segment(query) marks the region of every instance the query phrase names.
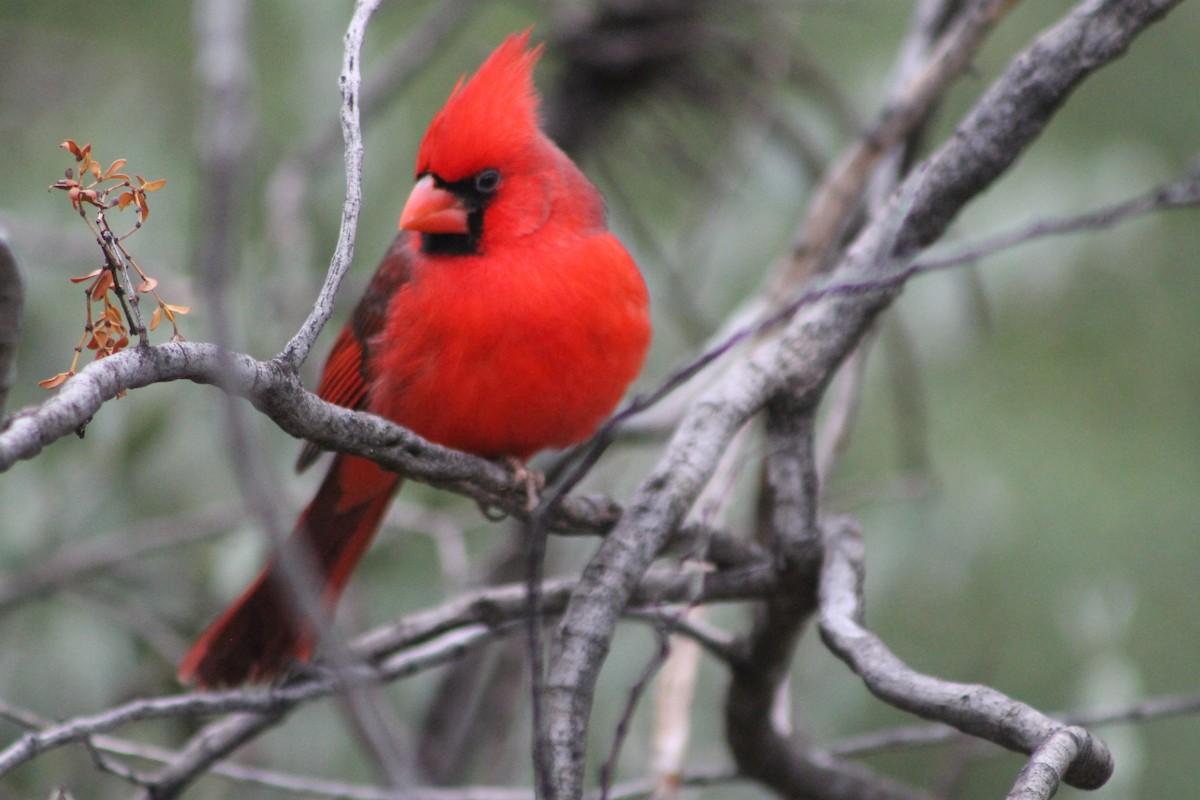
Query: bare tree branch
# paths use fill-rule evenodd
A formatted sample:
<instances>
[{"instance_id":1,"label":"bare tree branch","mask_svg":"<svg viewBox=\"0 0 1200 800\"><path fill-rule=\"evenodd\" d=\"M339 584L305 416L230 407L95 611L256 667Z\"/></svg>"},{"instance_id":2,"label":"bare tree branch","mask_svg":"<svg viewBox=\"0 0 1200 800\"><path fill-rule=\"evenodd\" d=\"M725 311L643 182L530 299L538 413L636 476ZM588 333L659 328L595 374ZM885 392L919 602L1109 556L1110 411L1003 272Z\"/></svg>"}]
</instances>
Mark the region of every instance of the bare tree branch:
<instances>
[{"instance_id":1,"label":"bare tree branch","mask_svg":"<svg viewBox=\"0 0 1200 800\"><path fill-rule=\"evenodd\" d=\"M862 625L863 546L855 524L844 517L826 525L826 560L822 570L820 627L823 638L833 652L845 661L864 681L868 689L888 703L923 717L944 722L965 732L1016 751L1032 754L1065 727L1030 707L986 686L961 684L925 676L913 671ZM1112 774L1113 762L1106 745L1080 729L1074 729L1081 740L1065 779L1076 787L1090 789L1103 785Z\"/></svg>"},{"instance_id":2,"label":"bare tree branch","mask_svg":"<svg viewBox=\"0 0 1200 800\"><path fill-rule=\"evenodd\" d=\"M1085 78L1121 56L1145 27L1157 21L1179 4L1180 0L1085 0L1077 4L1060 22L1043 33L1017 56L983 96L947 142L925 163L930 173L921 183L915 206L905 222L905 231L894 252L899 256L929 245L943 232L968 200L1007 169L1042 131L1061 106Z\"/></svg>"},{"instance_id":3,"label":"bare tree branch","mask_svg":"<svg viewBox=\"0 0 1200 800\"><path fill-rule=\"evenodd\" d=\"M201 731L175 762L150 778L156 798L171 796L217 760L279 721L297 705L346 690L345 681L368 684L399 680L459 658L469 650L512 630L526 616L525 585L516 584L482 590L360 636L353 645L357 663L372 661L375 667L353 666L339 674L313 668L308 675L278 688L185 693L176 696L136 700L95 715L80 717L27 734L0 752L0 776L45 752L134 722L167 717L198 717L233 714ZM774 576L766 564L722 573L706 573L699 582L694 574L663 569L648 573L634 596L634 607L684 601L709 602L759 596L773 584ZM543 589L546 613L559 613L564 609L574 581L552 581ZM689 629L680 625L678 632L687 636Z\"/></svg>"},{"instance_id":4,"label":"bare tree branch","mask_svg":"<svg viewBox=\"0 0 1200 800\"><path fill-rule=\"evenodd\" d=\"M914 265L920 272L932 272L968 264L1017 246L1047 237L1107 229L1147 214L1170 209L1193 208L1200 206L1200 167L1179 179L1157 187L1139 196L1076 215L1033 221L1009 231L974 242L963 243L954 247L952 252L918 260Z\"/></svg>"},{"instance_id":5,"label":"bare tree branch","mask_svg":"<svg viewBox=\"0 0 1200 800\"><path fill-rule=\"evenodd\" d=\"M724 708L726 736L740 773L760 781L783 796L836 800L841 797L877 800L914 800L926 795L861 768L820 753L780 728L774 715L780 687L786 678L794 647L817 602L816 594L822 549L815 519L818 491L812 444L812 409L796 408L789 399L779 398L770 404L767 414L768 455L764 505L769 518L764 520L776 549L780 573L779 588L760 605L753 630L742 644L740 657L734 663Z\"/></svg>"},{"instance_id":6,"label":"bare tree branch","mask_svg":"<svg viewBox=\"0 0 1200 800\"><path fill-rule=\"evenodd\" d=\"M1152 698L1121 706L1087 711L1060 711L1048 715L1066 725L1089 728L1156 720L1200 712L1200 692ZM831 752L841 755L858 755L943 744L963 739L966 735L956 728L943 724L927 724L900 727L876 732L842 740L828 747Z\"/></svg>"},{"instance_id":7,"label":"bare tree branch","mask_svg":"<svg viewBox=\"0 0 1200 800\"><path fill-rule=\"evenodd\" d=\"M1049 800L1056 792L1063 777L1089 743L1090 736L1080 729L1063 728L1050 735L1031 756L1030 760L1021 771L1006 800Z\"/></svg>"},{"instance_id":8,"label":"bare tree branch","mask_svg":"<svg viewBox=\"0 0 1200 800\"><path fill-rule=\"evenodd\" d=\"M305 205L312 196L311 185L314 164L322 164L343 150L344 132L339 125L333 124L283 154L267 183L264 208L268 235L278 256L278 263L289 271L299 264L310 264L311 235L302 220L306 219ZM358 103L369 124L412 80L454 33L461 29L462 22L477 5L477 0L453 0L433 4L413 30L397 42L366 79Z\"/></svg>"},{"instance_id":9,"label":"bare tree branch","mask_svg":"<svg viewBox=\"0 0 1200 800\"><path fill-rule=\"evenodd\" d=\"M361 130L359 92L361 81L361 52L367 24L381 0L356 0L355 10L345 37L342 74L339 79L343 100L340 116L345 147L344 154L346 186L341 227L325 283L309 317L278 357L280 363L292 372L296 372L307 357L318 335L332 314L336 293L353 259L359 212L361 206L363 147Z\"/></svg>"},{"instance_id":10,"label":"bare tree branch","mask_svg":"<svg viewBox=\"0 0 1200 800\"><path fill-rule=\"evenodd\" d=\"M48 750L82 740L94 734L110 731L133 722L179 716L208 716L233 713L253 724L230 725L230 735L222 738L222 747L215 747L210 734L200 748L206 760L200 769L240 744L252 733L257 733L264 724L272 724L298 704L345 690L345 686L331 676L317 675L279 688L253 689L187 693L174 696L136 700L95 715L78 717L34 733L28 733L0 752L0 776ZM437 640L387 659L376 669L357 668L349 678L359 683L392 680L432 668L462 655L465 650L491 638L494 634L488 626L474 625L451 632ZM167 796L165 779L155 778L156 797ZM182 777L183 783L195 776L196 771L189 769ZM180 762L170 767L178 770Z\"/></svg>"},{"instance_id":11,"label":"bare tree branch","mask_svg":"<svg viewBox=\"0 0 1200 800\"><path fill-rule=\"evenodd\" d=\"M638 579L705 484L733 433L769 398L785 390L801 405L815 404L834 370L877 314L896 294L885 288L874 294L829 298L805 308L778 338L752 352L688 411L656 469L640 484L622 518L587 566L553 643L546 686L548 724L555 798L576 798L582 794L584 744L596 678L609 648L616 619ZM951 138L906 181L897 194L908 201L894 204L864 230L833 273L836 279L857 278L890 270L893 257L909 257L938 237L968 201L1005 170L1037 136L1083 78L1120 56L1140 31L1172 8L1179 0L1129 2L1090 0L1078 4L1062 21L1035 40L993 84Z\"/></svg>"},{"instance_id":12,"label":"bare tree branch","mask_svg":"<svg viewBox=\"0 0 1200 800\"><path fill-rule=\"evenodd\" d=\"M872 127L835 164L815 192L808 215L793 247L793 257L776 278L773 293L777 298L827 266L838 237L843 234L878 161L922 124L947 86L961 74L994 25L1016 4L1016 0L971 0L957 15L918 69L905 68L906 79Z\"/></svg>"},{"instance_id":13,"label":"bare tree branch","mask_svg":"<svg viewBox=\"0 0 1200 800\"><path fill-rule=\"evenodd\" d=\"M246 399L290 434L312 441L326 449L363 455L409 478L460 493L478 502L527 517L525 491L514 483L510 470L496 463L434 445L399 426L369 414L326 403L304 389L295 375L275 361L260 362L242 354L228 353L208 343L171 342L156 346L132 348L86 366L43 405L15 413L8 428L0 433L0 473L20 460L34 458L47 444L79 430L104 404L122 390L181 379L218 386L224 391ZM619 510L607 498L573 498L564 504L556 526L601 531L611 525Z\"/></svg>"},{"instance_id":14,"label":"bare tree branch","mask_svg":"<svg viewBox=\"0 0 1200 800\"><path fill-rule=\"evenodd\" d=\"M237 263L241 241L240 210L249 173L253 123L248 100L251 69L248 34L249 4L244 0L198 0L194 14L202 105L200 177L202 184L205 235L198 238L198 263L216 344L228 347L233 325L229 309L230 265ZM287 546L289 527L283 513L282 493L266 454L268 450L259 429L250 422L248 411L231 393L222 393L228 462L249 513L272 544L291 603L310 624L334 672L347 670L344 640L321 601L319 583L306 556ZM350 730L358 737L378 772L393 786L401 785L405 773L399 751L381 711L383 705L367 686L343 679L346 689L338 698ZM347 67L355 67L362 38L353 39L354 23L360 21L364 31L371 9L359 4L347 37ZM355 215L358 210L350 195L361 191L361 164L348 161L346 210ZM343 120L349 154L356 139L361 157L358 109L354 106L352 116ZM356 216L350 218L343 232L347 266L352 258ZM350 105L357 90L356 71L342 80L354 84L344 89L346 104Z\"/></svg>"}]
</instances>

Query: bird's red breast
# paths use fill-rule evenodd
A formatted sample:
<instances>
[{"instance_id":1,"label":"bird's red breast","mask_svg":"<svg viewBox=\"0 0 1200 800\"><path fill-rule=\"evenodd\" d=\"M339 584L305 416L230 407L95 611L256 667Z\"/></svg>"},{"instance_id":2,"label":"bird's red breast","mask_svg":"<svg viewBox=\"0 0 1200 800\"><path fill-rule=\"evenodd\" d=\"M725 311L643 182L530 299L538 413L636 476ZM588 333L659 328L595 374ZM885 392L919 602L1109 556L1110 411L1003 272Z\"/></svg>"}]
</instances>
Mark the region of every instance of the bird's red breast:
<instances>
[{"instance_id":1,"label":"bird's red breast","mask_svg":"<svg viewBox=\"0 0 1200 800\"><path fill-rule=\"evenodd\" d=\"M505 41L469 81L458 86L419 147L418 181L400 224L413 234L406 244L412 265L408 279L392 299L384 329L371 344L369 409L444 445L486 456L528 457L540 449L569 445L587 438L614 407L641 367L650 339L647 293L633 259L606 229L603 198L578 169L538 128L531 72L539 52L526 50L528 32Z\"/></svg>"}]
</instances>

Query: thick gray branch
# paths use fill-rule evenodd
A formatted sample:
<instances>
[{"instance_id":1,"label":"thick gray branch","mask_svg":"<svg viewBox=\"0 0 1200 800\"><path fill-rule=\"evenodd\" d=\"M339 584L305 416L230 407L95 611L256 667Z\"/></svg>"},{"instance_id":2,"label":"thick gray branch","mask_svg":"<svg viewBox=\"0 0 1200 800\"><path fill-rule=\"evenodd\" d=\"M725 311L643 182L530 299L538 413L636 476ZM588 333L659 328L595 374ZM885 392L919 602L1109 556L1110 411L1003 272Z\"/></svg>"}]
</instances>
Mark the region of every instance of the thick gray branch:
<instances>
[{"instance_id":1,"label":"thick gray branch","mask_svg":"<svg viewBox=\"0 0 1200 800\"><path fill-rule=\"evenodd\" d=\"M623 517L586 568L581 585L573 597L552 648L546 688L546 702L555 796L562 800L581 797L587 725L597 676L609 648L616 621L634 586L673 527L677 526L710 476L732 435L768 398L785 389L801 402L816 402L833 372L879 311L893 300L895 289L828 298L802 310L780 338L759 347L690 408L655 470L640 484ZM1040 37L1009 65L947 142L901 186L890 212L871 222L832 275L844 281L880 275L894 269L893 255L910 257L937 238L973 197L998 177L1038 135L1082 79L1120 55L1143 28L1177 5L1180 0L1087 0Z\"/></svg>"},{"instance_id":2,"label":"thick gray branch","mask_svg":"<svg viewBox=\"0 0 1200 800\"><path fill-rule=\"evenodd\" d=\"M724 380L693 407L681 424L655 470L640 485L620 521L588 565L552 647L546 687L550 742L556 758L557 797L578 797L582 791L582 755L594 681L608 649L615 624L635 584L686 513L712 473L726 444L743 423L761 407L762 399L790 384L796 397L815 397L830 373L801 370L801 364L836 364L853 340L835 335L832 325L839 313L853 325L865 325L889 293L880 291L868 303L836 298L803 314L782 339L760 349L732 368ZM563 770L564 758L575 766Z\"/></svg>"},{"instance_id":3,"label":"thick gray branch","mask_svg":"<svg viewBox=\"0 0 1200 800\"><path fill-rule=\"evenodd\" d=\"M779 689L786 677L796 643L817 604L817 589L821 560L821 543L814 516L817 503L816 470L812 450L812 409L797 409L777 399L769 405L767 415L766 523L775 546L781 573L774 592L759 605L754 626L734 664L725 706L726 737L740 773L764 783L782 796L829 800L914 800L926 795L878 776L869 770L822 753L777 727L775 709Z\"/></svg>"},{"instance_id":4,"label":"thick gray branch","mask_svg":"<svg viewBox=\"0 0 1200 800\"><path fill-rule=\"evenodd\" d=\"M162 382L185 380L219 386L225 391L248 400L284 430L297 437L311 440L325 449L362 455L410 478L465 495L480 502L519 515L527 515L525 489L513 481L512 473L500 464L428 443L408 430L373 415L326 403L303 388L295 374L277 361L260 362L244 354L226 352L211 344L176 342L150 347L135 347L88 365L64 384L55 396L36 407L14 413L9 427L0 432L0 472L8 470L15 462L36 457L48 444L82 429L96 412L122 389L135 389ZM576 497L566 499L554 527L602 531L611 525L620 509L605 498Z\"/></svg>"},{"instance_id":5,"label":"thick gray branch","mask_svg":"<svg viewBox=\"0 0 1200 800\"><path fill-rule=\"evenodd\" d=\"M1177 6L1182 0L1086 0L1078 4L1065 18L1038 37L1011 62L956 130L954 134L926 163L927 176L920 178L920 187L894 253L907 256L937 240L965 205L1007 169L1037 137L1074 90L1090 74L1123 55L1133 40L1148 26Z\"/></svg>"},{"instance_id":6,"label":"thick gray branch","mask_svg":"<svg viewBox=\"0 0 1200 800\"><path fill-rule=\"evenodd\" d=\"M1087 746L1090 738L1086 731L1075 728L1063 728L1050 736L1032 755L1029 761L1020 773L1006 800L1049 800L1056 792L1065 774L1079 756L1081 749Z\"/></svg>"}]
</instances>

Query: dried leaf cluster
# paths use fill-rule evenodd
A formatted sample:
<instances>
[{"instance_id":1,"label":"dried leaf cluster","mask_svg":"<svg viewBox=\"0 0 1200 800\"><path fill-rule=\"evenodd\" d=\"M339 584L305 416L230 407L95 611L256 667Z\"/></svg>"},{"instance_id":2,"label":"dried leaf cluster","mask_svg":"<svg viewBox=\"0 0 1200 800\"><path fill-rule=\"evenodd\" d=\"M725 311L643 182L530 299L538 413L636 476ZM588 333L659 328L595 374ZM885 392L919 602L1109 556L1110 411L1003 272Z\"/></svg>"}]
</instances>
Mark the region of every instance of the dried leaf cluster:
<instances>
[{"instance_id":1,"label":"dried leaf cluster","mask_svg":"<svg viewBox=\"0 0 1200 800\"><path fill-rule=\"evenodd\" d=\"M157 291L158 281L144 272L125 247L124 241L140 229L150 212L147 196L163 187L167 179L147 181L137 174L132 177L122 171L127 159L116 159L106 169L92 156L90 143L82 146L69 139L59 145L74 156L75 166L66 170L65 176L49 188L67 191L71 204L95 236L104 257L103 265L84 276L71 278L71 283L85 283L86 322L69 369L39 383L43 388L54 389L76 373L79 359L84 348L95 351L96 360L119 352L129 344L131 334L144 340L148 330L155 330L165 317L172 325L172 341L183 341L176 318L190 311L190 307L165 302ZM120 236L113 231L106 213L114 207L119 213L132 208L135 215L134 225ZM141 294L149 294L157 304L146 327L142 321L139 304ZM139 281L135 286L130 270L135 273Z\"/></svg>"}]
</instances>

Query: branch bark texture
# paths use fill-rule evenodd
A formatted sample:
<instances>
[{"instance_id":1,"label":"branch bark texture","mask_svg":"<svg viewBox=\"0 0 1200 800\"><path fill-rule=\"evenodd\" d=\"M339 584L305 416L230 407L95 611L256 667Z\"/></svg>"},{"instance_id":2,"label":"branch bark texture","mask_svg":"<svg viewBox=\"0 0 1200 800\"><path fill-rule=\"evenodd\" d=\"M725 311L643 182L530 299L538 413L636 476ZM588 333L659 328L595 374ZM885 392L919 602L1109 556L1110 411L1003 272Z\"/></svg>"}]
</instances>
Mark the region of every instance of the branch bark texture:
<instances>
[{"instance_id":1,"label":"branch bark texture","mask_svg":"<svg viewBox=\"0 0 1200 800\"><path fill-rule=\"evenodd\" d=\"M623 516L587 566L552 646L546 690L554 795L559 800L582 796L587 725L598 672L609 650L617 618L638 579L700 492L733 434L773 396L786 392L802 405L815 406L831 375L879 312L891 302L897 291L882 289L877 293L829 298L807 308L775 339L760 345L689 409L657 467L639 486ZM1032 142L1084 78L1123 54L1138 33L1178 4L1178 0L1091 0L1081 3L1017 57L987 91L949 140L907 178L883 217L872 220L831 274L834 279L851 280L884 275L939 237L968 202L1006 170Z\"/></svg>"}]
</instances>

